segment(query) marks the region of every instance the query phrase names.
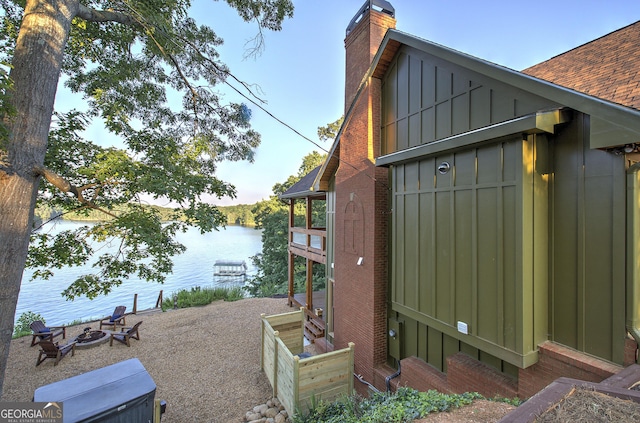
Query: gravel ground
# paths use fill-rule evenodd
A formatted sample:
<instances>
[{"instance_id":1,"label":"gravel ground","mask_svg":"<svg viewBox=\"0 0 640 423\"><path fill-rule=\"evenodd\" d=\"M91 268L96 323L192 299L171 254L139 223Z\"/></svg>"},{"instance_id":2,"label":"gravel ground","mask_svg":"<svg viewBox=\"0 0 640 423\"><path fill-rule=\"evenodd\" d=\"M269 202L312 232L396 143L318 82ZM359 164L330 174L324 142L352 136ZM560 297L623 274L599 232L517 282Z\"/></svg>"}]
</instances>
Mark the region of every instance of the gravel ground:
<instances>
[{"instance_id":1,"label":"gravel ground","mask_svg":"<svg viewBox=\"0 0 640 423\"><path fill-rule=\"evenodd\" d=\"M216 302L208 306L133 315L128 315L126 319L127 327L143 320L140 329L140 341L132 340L130 348L116 342L111 348L108 342L88 349L76 349L75 355L63 358L56 367L50 358L36 368L38 346L30 347L31 336L12 340L2 396L2 401L31 401L36 388L134 357L140 360L157 385L156 398L167 401L167 410L162 419L163 423L182 422L241 422L246 412L271 397L271 388L265 375L260 369L260 313L274 314L292 311L285 299L250 298L235 302ZM97 330L99 325L86 323L67 328L67 339L60 341L64 343L82 333L83 328L90 326Z\"/></svg>"}]
</instances>

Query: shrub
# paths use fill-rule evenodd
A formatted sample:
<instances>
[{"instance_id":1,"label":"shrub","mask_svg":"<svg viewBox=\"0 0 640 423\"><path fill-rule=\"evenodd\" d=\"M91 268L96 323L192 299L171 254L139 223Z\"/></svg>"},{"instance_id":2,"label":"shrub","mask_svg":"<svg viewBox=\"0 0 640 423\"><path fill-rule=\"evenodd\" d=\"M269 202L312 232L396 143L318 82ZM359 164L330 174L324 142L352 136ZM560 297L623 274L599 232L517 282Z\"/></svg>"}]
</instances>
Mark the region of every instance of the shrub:
<instances>
[{"instance_id":1,"label":"shrub","mask_svg":"<svg viewBox=\"0 0 640 423\"><path fill-rule=\"evenodd\" d=\"M45 319L39 314L31 311L27 311L22 313L18 319L14 327L14 331L13 338L17 338L28 335L32 333L30 326L32 322L39 320L45 323Z\"/></svg>"},{"instance_id":2,"label":"shrub","mask_svg":"<svg viewBox=\"0 0 640 423\"><path fill-rule=\"evenodd\" d=\"M161 310L165 311L174 307L174 301L177 305L177 308L183 308L207 305L217 300L234 301L244 298L243 287L234 287L230 288L218 287L208 287L202 288L198 286L190 289L191 290L184 289L172 294L170 297L164 297Z\"/></svg>"},{"instance_id":3,"label":"shrub","mask_svg":"<svg viewBox=\"0 0 640 423\"><path fill-rule=\"evenodd\" d=\"M358 396L351 396L332 403L326 403L322 401L312 406L308 413L304 414L299 413L294 416L294 423L336 423L353 422L382 423L392 422L397 423L411 422L416 419L422 418L431 413L444 411L470 404L475 399L483 398L479 393L449 394L444 394L434 390L421 392L411 388L401 387L394 393L377 393L366 399Z\"/></svg>"}]
</instances>

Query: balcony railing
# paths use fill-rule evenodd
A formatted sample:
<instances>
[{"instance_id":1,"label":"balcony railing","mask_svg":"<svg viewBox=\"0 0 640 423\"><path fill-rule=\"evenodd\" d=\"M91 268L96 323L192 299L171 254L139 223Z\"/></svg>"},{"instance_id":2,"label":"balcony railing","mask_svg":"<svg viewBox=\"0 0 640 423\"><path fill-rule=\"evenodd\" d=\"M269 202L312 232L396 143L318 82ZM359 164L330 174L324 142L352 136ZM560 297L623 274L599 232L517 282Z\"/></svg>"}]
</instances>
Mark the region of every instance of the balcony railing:
<instances>
[{"instance_id":1,"label":"balcony railing","mask_svg":"<svg viewBox=\"0 0 640 423\"><path fill-rule=\"evenodd\" d=\"M298 255L306 257L318 262L323 263L326 261L326 229L309 229L294 227L290 228L289 241L289 247L292 252Z\"/></svg>"}]
</instances>

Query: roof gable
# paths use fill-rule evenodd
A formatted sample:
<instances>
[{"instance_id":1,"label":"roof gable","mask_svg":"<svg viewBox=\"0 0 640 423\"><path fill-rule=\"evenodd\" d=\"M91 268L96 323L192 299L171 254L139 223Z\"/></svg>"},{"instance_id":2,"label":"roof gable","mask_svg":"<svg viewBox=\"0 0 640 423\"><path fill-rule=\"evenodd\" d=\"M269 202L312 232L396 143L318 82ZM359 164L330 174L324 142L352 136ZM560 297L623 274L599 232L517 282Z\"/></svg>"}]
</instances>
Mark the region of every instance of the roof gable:
<instances>
[{"instance_id":1,"label":"roof gable","mask_svg":"<svg viewBox=\"0 0 640 423\"><path fill-rule=\"evenodd\" d=\"M524 70L523 73L596 97L610 101L624 106L640 109L640 21L632 24Z\"/></svg>"},{"instance_id":2,"label":"roof gable","mask_svg":"<svg viewBox=\"0 0 640 423\"><path fill-rule=\"evenodd\" d=\"M337 161L335 156L339 151L339 144L344 127L349 123L351 114L370 78L383 78L396 54L404 44L482 75L492 78L522 90L530 92L558 104L590 115L590 124L591 134L590 138L591 148L607 148L640 142L640 109L614 102L607 98L598 97L521 72L516 71L394 29L389 29L386 34L368 72L363 78L359 88L345 115L345 119L331 148L327 161L316 177L313 185L317 190L322 182L326 182L338 166L327 166L329 160ZM615 73L615 68L608 71ZM634 50L640 49L635 45Z\"/></svg>"}]
</instances>

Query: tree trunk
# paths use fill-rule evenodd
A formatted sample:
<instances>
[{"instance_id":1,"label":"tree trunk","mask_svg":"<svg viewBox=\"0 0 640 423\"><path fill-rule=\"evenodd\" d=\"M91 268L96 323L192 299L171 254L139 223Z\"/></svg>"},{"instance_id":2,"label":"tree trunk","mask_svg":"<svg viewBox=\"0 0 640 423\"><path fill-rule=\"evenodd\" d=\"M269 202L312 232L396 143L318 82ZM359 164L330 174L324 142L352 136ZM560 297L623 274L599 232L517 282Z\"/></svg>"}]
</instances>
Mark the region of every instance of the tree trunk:
<instances>
[{"instance_id":1,"label":"tree trunk","mask_svg":"<svg viewBox=\"0 0 640 423\"><path fill-rule=\"evenodd\" d=\"M67 41L72 18L77 14L79 6L78 0L27 0L23 19L18 37L10 75L14 83L12 102L16 112L8 124L10 134L5 162L0 164L0 391L1 395L14 323L15 313L29 242L39 181L35 168L43 165L47 144L48 135L62 62L64 47Z\"/></svg>"}]
</instances>

